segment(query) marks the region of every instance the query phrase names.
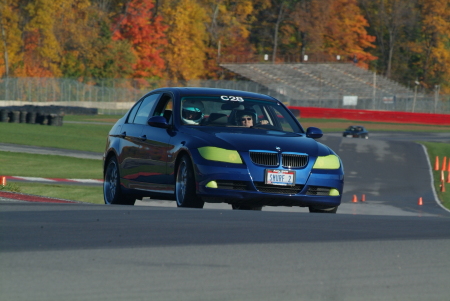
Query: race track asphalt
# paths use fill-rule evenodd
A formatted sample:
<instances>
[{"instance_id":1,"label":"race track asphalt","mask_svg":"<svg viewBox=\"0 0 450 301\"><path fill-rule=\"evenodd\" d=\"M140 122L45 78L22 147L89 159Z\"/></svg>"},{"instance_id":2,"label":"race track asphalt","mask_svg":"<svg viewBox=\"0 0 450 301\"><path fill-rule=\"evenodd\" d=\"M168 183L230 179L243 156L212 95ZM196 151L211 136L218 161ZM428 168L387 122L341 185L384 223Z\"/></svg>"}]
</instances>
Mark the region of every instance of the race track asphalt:
<instances>
[{"instance_id":1,"label":"race track asphalt","mask_svg":"<svg viewBox=\"0 0 450 301\"><path fill-rule=\"evenodd\" d=\"M157 200L145 199L140 206L110 206L86 204L57 204L24 202L11 199L0 200L0 300L58 301L63 300L263 300L374 301L378 300L435 301L450 300L448 285L450 266L448 255L450 248L450 213L438 205L431 183L431 167L422 145L415 143L427 137L436 141L450 141L449 135L420 135L402 136L400 141L392 134L374 133L369 140L344 138L336 134L326 135L321 141L334 149L343 159L346 177L343 202L336 214L312 214L300 212L252 211L229 210L231 206L200 209L173 208ZM352 203L352 196L366 194L366 202ZM421 195L425 201L420 207L416 201Z\"/></svg>"}]
</instances>

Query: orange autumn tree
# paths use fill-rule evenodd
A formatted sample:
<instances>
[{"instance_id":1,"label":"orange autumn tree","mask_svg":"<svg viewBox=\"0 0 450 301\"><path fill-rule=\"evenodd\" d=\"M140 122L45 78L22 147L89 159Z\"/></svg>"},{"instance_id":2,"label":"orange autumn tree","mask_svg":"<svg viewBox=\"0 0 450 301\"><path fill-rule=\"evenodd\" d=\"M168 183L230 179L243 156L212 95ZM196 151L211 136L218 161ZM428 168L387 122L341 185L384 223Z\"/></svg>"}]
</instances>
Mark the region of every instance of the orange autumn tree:
<instances>
[{"instance_id":1,"label":"orange autumn tree","mask_svg":"<svg viewBox=\"0 0 450 301\"><path fill-rule=\"evenodd\" d=\"M130 42L132 50L137 58L137 62L133 66L134 72L133 76L137 78L141 78L162 77L165 63L161 55L164 46L167 42L165 34L166 27L162 22L162 17L154 15L154 0L131 0L125 4L124 11L115 20L113 27L113 40L125 40Z\"/></svg>"},{"instance_id":2,"label":"orange autumn tree","mask_svg":"<svg viewBox=\"0 0 450 301\"><path fill-rule=\"evenodd\" d=\"M367 21L362 14L356 0L305 0L299 1L292 11L289 20L297 30L286 31L290 33L296 32L300 39L301 54L312 53L325 53L334 56L339 55L342 57L356 57L358 61L359 66L367 68L367 63L377 58L367 51L374 47L375 37L368 34L366 29L369 25Z\"/></svg>"},{"instance_id":3,"label":"orange autumn tree","mask_svg":"<svg viewBox=\"0 0 450 301\"><path fill-rule=\"evenodd\" d=\"M368 34L366 28L370 26L362 14L356 0L333 0L330 4L330 11L329 20L326 25L325 30L325 36L324 40L327 53L332 54L338 54L350 56L354 56L357 60L359 67L368 68L368 62L376 59L376 57L369 53L367 49L376 47L371 43L375 42L375 37Z\"/></svg>"}]
</instances>

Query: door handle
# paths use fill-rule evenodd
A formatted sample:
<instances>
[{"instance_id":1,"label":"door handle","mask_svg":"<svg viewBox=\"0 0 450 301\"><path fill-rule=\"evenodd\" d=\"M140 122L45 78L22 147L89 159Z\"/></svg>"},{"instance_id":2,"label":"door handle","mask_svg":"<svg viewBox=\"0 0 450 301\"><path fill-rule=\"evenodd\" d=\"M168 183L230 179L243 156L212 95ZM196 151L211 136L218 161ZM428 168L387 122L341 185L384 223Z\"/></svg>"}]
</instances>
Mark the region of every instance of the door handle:
<instances>
[{"instance_id":1,"label":"door handle","mask_svg":"<svg viewBox=\"0 0 450 301\"><path fill-rule=\"evenodd\" d=\"M119 138L125 138L126 136L126 131L123 132L117 136L121 137Z\"/></svg>"},{"instance_id":2,"label":"door handle","mask_svg":"<svg viewBox=\"0 0 450 301\"><path fill-rule=\"evenodd\" d=\"M146 135L143 135L138 138L141 138L139 139L143 141L147 140L147 139Z\"/></svg>"}]
</instances>

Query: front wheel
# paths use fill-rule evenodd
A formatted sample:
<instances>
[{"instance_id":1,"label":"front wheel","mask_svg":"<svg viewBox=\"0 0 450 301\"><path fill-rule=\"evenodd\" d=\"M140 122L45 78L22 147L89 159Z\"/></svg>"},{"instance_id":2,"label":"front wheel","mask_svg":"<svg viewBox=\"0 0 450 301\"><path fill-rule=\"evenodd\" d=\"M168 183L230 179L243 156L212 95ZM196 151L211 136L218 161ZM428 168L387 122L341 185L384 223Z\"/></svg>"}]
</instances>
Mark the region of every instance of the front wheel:
<instances>
[{"instance_id":1,"label":"front wheel","mask_svg":"<svg viewBox=\"0 0 450 301\"><path fill-rule=\"evenodd\" d=\"M336 213L338 208L337 206L335 207L324 208L312 207L310 205L309 210L309 212L312 213Z\"/></svg>"},{"instance_id":2,"label":"front wheel","mask_svg":"<svg viewBox=\"0 0 450 301\"><path fill-rule=\"evenodd\" d=\"M176 179L176 188L175 190L177 206L179 207L198 208L203 208L204 202L201 198L196 195L196 186L194 173L192 164L190 158L185 154L181 159L178 169Z\"/></svg>"},{"instance_id":3,"label":"front wheel","mask_svg":"<svg viewBox=\"0 0 450 301\"><path fill-rule=\"evenodd\" d=\"M136 199L132 197L123 195L120 186L120 178L117 161L115 157L111 157L113 158L109 159L105 173L103 185L104 199L105 204L134 205Z\"/></svg>"}]
</instances>

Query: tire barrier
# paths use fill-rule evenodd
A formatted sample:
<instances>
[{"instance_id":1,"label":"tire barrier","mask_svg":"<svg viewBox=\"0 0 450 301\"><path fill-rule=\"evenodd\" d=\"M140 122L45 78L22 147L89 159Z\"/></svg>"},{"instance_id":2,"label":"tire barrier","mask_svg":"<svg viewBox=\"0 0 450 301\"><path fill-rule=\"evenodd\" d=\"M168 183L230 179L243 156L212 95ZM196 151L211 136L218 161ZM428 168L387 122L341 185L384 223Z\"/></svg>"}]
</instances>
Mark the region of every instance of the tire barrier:
<instances>
[{"instance_id":1,"label":"tire barrier","mask_svg":"<svg viewBox=\"0 0 450 301\"><path fill-rule=\"evenodd\" d=\"M11 123L18 123L37 124L55 126L63 126L63 118L65 114L61 107L56 107L52 106L48 107L30 106L24 106L22 107L6 107L0 108L0 122Z\"/></svg>"}]
</instances>

